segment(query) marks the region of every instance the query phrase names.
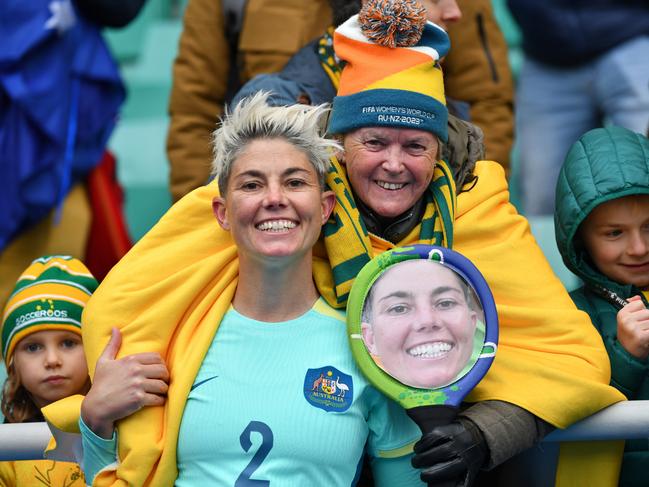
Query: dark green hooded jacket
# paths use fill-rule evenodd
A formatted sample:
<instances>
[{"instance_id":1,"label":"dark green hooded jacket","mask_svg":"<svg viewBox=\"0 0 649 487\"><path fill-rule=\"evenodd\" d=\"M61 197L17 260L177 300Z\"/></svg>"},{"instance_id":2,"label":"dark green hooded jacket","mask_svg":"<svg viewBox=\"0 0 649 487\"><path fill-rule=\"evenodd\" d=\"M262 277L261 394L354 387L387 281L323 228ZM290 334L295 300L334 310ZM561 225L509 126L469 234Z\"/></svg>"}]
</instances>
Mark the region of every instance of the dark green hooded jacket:
<instances>
[{"instance_id":1,"label":"dark green hooded jacket","mask_svg":"<svg viewBox=\"0 0 649 487\"><path fill-rule=\"evenodd\" d=\"M642 295L640 290L631 285L623 285L608 278L593 265L579 238L579 226L594 208L607 201L629 195L649 194L649 139L618 126L591 130L585 134L571 147L560 173L556 193L555 228L557 244L565 265L583 281L584 285L570 294L578 308L588 313L593 323L601 334L611 361L611 384L632 400L649 399L649 365L647 360L639 360L627 352L617 340L617 313L624 303L617 298L626 299L635 295ZM627 440L620 482L622 486L645 485L649 466L649 440Z\"/></svg>"}]
</instances>

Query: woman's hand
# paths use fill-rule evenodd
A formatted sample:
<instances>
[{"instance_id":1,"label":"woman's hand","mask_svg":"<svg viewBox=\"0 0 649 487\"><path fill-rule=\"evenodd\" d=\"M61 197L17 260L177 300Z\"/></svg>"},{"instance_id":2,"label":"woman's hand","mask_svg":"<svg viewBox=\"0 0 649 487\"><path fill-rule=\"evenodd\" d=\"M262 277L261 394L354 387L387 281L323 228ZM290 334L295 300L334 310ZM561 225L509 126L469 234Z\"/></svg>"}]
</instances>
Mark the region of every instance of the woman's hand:
<instances>
[{"instance_id":1,"label":"woman's hand","mask_svg":"<svg viewBox=\"0 0 649 487\"><path fill-rule=\"evenodd\" d=\"M113 328L110 340L97 361L93 383L82 404L81 415L84 422L94 433L103 438L112 438L115 421L128 416L146 406L159 406L164 404L168 387L169 375L165 362L158 353L142 353L130 355L117 360L115 358L121 345L121 333L117 328Z\"/></svg>"},{"instance_id":2,"label":"woman's hand","mask_svg":"<svg viewBox=\"0 0 649 487\"><path fill-rule=\"evenodd\" d=\"M628 299L629 303L620 310L617 315L617 338L620 343L630 354L639 359L644 360L649 356L649 310L647 310L640 296L634 296Z\"/></svg>"}]
</instances>

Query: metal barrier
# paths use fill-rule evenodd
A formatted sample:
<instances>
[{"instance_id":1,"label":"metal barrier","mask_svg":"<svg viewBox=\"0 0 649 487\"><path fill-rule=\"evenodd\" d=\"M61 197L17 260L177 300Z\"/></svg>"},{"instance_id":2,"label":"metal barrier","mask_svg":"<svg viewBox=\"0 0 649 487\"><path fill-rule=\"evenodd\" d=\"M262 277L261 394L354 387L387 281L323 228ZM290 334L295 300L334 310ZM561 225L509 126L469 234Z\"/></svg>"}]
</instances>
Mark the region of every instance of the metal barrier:
<instances>
[{"instance_id":1,"label":"metal barrier","mask_svg":"<svg viewBox=\"0 0 649 487\"><path fill-rule=\"evenodd\" d=\"M502 487L518 487L522 485L526 487L550 487L555 485L555 477L559 454L559 442L566 441L595 441L649 438L649 401L625 401L613 405L562 430L557 429L546 436L542 442L507 461L500 470L495 483Z\"/></svg>"},{"instance_id":2,"label":"metal barrier","mask_svg":"<svg viewBox=\"0 0 649 487\"><path fill-rule=\"evenodd\" d=\"M608 407L593 415L582 420L563 430L555 430L544 439L539 449L549 453L556 451L556 442L567 441L607 440L649 438L649 401L624 401ZM23 423L19 424L0 424L0 461L42 459L44 450L48 443L51 435L46 423Z\"/></svg>"},{"instance_id":3,"label":"metal barrier","mask_svg":"<svg viewBox=\"0 0 649 487\"><path fill-rule=\"evenodd\" d=\"M40 422L38 423L27 423L5 424L0 424L0 461L15 460L27 460L42 459L44 450L48 444L51 437L50 431L46 423Z\"/></svg>"},{"instance_id":4,"label":"metal barrier","mask_svg":"<svg viewBox=\"0 0 649 487\"><path fill-rule=\"evenodd\" d=\"M542 442L578 441L632 439L649 438L649 400L641 400L637 401L624 401L608 407L578 422L563 430L557 429L545 437Z\"/></svg>"}]
</instances>

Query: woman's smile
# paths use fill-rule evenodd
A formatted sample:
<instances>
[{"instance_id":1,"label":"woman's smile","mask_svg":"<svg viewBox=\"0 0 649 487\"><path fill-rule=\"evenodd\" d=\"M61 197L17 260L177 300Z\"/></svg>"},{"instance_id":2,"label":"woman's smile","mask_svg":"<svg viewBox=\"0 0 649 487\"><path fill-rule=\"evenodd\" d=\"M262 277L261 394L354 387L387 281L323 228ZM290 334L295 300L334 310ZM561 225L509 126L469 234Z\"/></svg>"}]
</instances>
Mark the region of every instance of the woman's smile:
<instances>
[{"instance_id":1,"label":"woman's smile","mask_svg":"<svg viewBox=\"0 0 649 487\"><path fill-rule=\"evenodd\" d=\"M433 341L414 346L405 351L412 357L424 359L438 359L443 358L455 347L452 343L445 341Z\"/></svg>"},{"instance_id":2,"label":"woman's smile","mask_svg":"<svg viewBox=\"0 0 649 487\"><path fill-rule=\"evenodd\" d=\"M256 225L256 229L266 232L278 233L283 232L287 232L297 227L298 223L294 221L288 220L267 220Z\"/></svg>"}]
</instances>

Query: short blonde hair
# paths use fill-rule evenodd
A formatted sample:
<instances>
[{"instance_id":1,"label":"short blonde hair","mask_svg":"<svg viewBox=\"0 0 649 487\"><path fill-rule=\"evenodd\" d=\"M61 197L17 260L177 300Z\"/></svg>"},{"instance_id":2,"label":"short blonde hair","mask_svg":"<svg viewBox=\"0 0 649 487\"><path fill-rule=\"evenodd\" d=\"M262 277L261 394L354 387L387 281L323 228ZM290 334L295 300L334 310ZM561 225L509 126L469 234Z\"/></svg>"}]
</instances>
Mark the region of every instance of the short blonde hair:
<instances>
[{"instance_id":1,"label":"short blonde hair","mask_svg":"<svg viewBox=\"0 0 649 487\"><path fill-rule=\"evenodd\" d=\"M231 112L227 111L221 125L213 134L213 153L212 174L217 178L220 194L225 195L233 163L245 149L250 142L260 139L284 139L306 154L316 171L322 188L330 164L329 160L332 155L332 150L342 150L339 143L324 136L327 114L330 107L326 104L315 106L298 104L287 106L270 106L267 102L270 93L261 91L240 101Z\"/></svg>"}]
</instances>

